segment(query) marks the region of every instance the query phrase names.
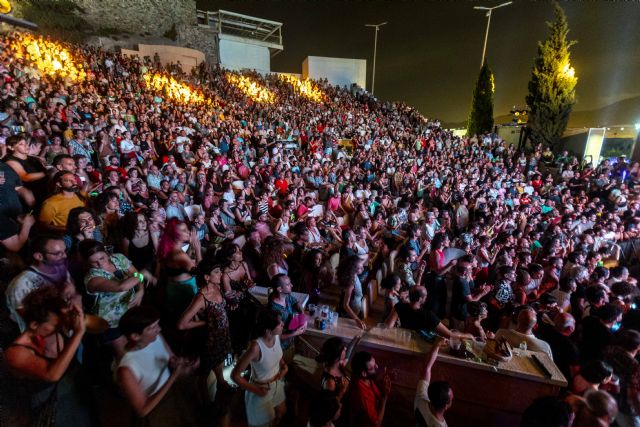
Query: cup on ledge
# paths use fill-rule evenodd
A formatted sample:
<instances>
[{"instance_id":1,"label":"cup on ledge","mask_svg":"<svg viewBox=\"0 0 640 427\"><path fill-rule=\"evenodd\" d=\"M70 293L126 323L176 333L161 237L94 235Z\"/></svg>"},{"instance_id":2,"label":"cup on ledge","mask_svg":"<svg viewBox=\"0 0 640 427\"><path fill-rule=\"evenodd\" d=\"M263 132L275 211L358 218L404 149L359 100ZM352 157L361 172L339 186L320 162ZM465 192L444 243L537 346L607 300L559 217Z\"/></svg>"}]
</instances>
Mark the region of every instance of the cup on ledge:
<instances>
[{"instance_id":1,"label":"cup on ledge","mask_svg":"<svg viewBox=\"0 0 640 427\"><path fill-rule=\"evenodd\" d=\"M330 312L331 320L331 327L337 327L339 317L339 313L337 312Z\"/></svg>"},{"instance_id":2,"label":"cup on ledge","mask_svg":"<svg viewBox=\"0 0 640 427\"><path fill-rule=\"evenodd\" d=\"M451 329L452 334L449 340L449 344L451 349L455 351L459 350L461 346L461 340L454 334L458 331L452 330Z\"/></svg>"},{"instance_id":3,"label":"cup on ledge","mask_svg":"<svg viewBox=\"0 0 640 427\"><path fill-rule=\"evenodd\" d=\"M317 308L315 304L308 304L307 307L308 312L310 317L312 318L315 317Z\"/></svg>"}]
</instances>

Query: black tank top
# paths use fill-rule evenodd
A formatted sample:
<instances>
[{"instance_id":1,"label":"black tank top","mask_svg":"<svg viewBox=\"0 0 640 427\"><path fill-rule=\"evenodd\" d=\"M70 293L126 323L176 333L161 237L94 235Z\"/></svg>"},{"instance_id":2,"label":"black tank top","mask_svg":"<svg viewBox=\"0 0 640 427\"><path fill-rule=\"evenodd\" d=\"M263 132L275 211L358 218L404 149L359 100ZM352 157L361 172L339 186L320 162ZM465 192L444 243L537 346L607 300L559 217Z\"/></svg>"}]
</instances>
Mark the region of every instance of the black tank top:
<instances>
[{"instance_id":1,"label":"black tank top","mask_svg":"<svg viewBox=\"0 0 640 427\"><path fill-rule=\"evenodd\" d=\"M128 248L129 258L134 266L138 270L146 269L149 271L153 271L154 249L153 243L150 236L147 244L143 247L136 247L131 239Z\"/></svg>"}]
</instances>

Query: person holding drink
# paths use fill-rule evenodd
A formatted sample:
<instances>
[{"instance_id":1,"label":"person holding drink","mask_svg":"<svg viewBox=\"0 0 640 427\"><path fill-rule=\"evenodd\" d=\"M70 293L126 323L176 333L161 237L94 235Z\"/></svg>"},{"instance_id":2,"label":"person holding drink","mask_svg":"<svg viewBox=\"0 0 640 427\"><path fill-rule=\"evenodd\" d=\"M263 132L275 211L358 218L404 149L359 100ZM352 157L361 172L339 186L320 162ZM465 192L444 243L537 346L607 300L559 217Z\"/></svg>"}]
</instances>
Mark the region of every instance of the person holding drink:
<instances>
[{"instance_id":1,"label":"person holding drink","mask_svg":"<svg viewBox=\"0 0 640 427\"><path fill-rule=\"evenodd\" d=\"M29 415L31 425L44 425L49 422L64 426L65 417L73 413L77 425L90 425L86 409L79 400L80 393L77 389L70 368L86 330L85 318L80 302L76 300L67 301L55 286L44 286L33 291L26 296L23 302L22 318L27 329L12 342L4 352L4 357L8 370L21 382L6 395L17 401L9 407ZM22 412L17 408L28 401ZM65 395L65 399L58 400L57 395Z\"/></svg>"}]
</instances>

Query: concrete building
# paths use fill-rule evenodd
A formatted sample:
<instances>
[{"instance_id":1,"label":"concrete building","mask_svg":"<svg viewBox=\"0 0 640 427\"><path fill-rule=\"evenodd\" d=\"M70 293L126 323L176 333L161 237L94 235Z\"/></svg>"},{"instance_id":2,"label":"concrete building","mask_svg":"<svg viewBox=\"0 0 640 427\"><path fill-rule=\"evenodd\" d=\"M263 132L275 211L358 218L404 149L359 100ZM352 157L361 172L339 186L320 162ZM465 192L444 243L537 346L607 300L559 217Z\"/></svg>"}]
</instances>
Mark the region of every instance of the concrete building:
<instances>
[{"instance_id":1,"label":"concrete building","mask_svg":"<svg viewBox=\"0 0 640 427\"><path fill-rule=\"evenodd\" d=\"M355 84L362 88L366 88L366 60L360 59L309 56L303 61L302 68L302 74L303 78L308 78L317 80L322 79L327 79L330 84L341 86L350 86Z\"/></svg>"}]
</instances>

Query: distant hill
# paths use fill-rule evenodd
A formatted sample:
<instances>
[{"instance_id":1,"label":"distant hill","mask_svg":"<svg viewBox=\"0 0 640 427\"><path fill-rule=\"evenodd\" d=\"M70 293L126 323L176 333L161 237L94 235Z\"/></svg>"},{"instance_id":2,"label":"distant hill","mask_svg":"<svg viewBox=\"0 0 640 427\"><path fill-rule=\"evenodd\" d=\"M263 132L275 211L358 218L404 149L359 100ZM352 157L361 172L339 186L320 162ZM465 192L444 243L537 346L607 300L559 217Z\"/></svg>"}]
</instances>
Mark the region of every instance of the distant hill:
<instances>
[{"instance_id":1,"label":"distant hill","mask_svg":"<svg viewBox=\"0 0 640 427\"><path fill-rule=\"evenodd\" d=\"M569 123L569 127L595 127L602 126L625 125L634 124L640 122L640 96L623 100L595 110L579 111L574 111L571 115Z\"/></svg>"},{"instance_id":2,"label":"distant hill","mask_svg":"<svg viewBox=\"0 0 640 427\"><path fill-rule=\"evenodd\" d=\"M640 96L629 98L617 102L597 109L591 110L573 111L570 118L568 127L572 128L583 127L599 127L618 125L630 125L640 122ZM511 115L501 115L494 118L495 124L503 124L511 122L512 118ZM450 128L462 128L466 127L466 122L443 122L444 126Z\"/></svg>"}]
</instances>

